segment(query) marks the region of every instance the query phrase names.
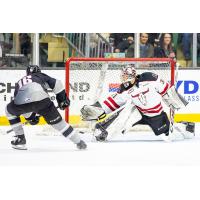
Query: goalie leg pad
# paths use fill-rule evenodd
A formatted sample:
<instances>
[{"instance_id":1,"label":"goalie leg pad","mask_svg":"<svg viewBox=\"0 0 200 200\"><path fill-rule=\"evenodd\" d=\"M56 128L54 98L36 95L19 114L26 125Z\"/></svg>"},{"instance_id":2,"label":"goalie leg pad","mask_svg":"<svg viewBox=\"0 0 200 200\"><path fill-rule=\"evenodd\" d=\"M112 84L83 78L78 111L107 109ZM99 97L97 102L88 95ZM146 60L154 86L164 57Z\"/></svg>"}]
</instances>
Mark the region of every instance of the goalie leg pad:
<instances>
[{"instance_id":1,"label":"goalie leg pad","mask_svg":"<svg viewBox=\"0 0 200 200\"><path fill-rule=\"evenodd\" d=\"M172 106L176 109L178 110L179 109L186 106L188 103L177 91L174 86L172 87L171 87L163 97L162 96L164 102L165 102L167 106L171 107Z\"/></svg>"},{"instance_id":2,"label":"goalie leg pad","mask_svg":"<svg viewBox=\"0 0 200 200\"><path fill-rule=\"evenodd\" d=\"M179 131L183 136L185 139L189 139L193 138L195 134L194 132L194 128L195 124L193 123L189 124L188 122L181 122L176 124L175 125L175 131Z\"/></svg>"},{"instance_id":3,"label":"goalie leg pad","mask_svg":"<svg viewBox=\"0 0 200 200\"><path fill-rule=\"evenodd\" d=\"M115 133L124 133L129 130L133 126L131 125L141 120L142 118L142 116L136 107L132 104L128 102L125 106L125 108L121 111L119 115L114 121L108 128L107 130L109 135L108 134L108 139L111 139L114 135L118 135Z\"/></svg>"},{"instance_id":4,"label":"goalie leg pad","mask_svg":"<svg viewBox=\"0 0 200 200\"><path fill-rule=\"evenodd\" d=\"M183 121L179 122L182 123L186 125L186 131L193 133L195 136L195 123L191 122Z\"/></svg>"},{"instance_id":5,"label":"goalie leg pad","mask_svg":"<svg viewBox=\"0 0 200 200\"><path fill-rule=\"evenodd\" d=\"M174 128L173 132L169 133L168 138L168 140L173 141L183 140L186 139L192 139L194 137L194 133L193 131L194 129L193 129L191 130L191 127L189 129L190 131L188 131L188 126L189 128L188 123L189 122L182 122L174 124ZM192 122L192 126L191 124L189 125L193 127L194 128L194 124Z\"/></svg>"}]
</instances>

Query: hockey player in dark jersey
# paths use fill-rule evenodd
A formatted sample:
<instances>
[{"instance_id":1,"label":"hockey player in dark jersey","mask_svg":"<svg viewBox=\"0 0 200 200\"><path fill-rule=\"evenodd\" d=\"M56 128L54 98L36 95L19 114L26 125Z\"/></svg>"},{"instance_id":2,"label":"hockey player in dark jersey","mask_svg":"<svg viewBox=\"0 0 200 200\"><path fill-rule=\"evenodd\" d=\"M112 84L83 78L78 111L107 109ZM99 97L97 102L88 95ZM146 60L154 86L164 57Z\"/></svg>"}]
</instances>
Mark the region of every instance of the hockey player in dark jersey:
<instances>
[{"instance_id":1,"label":"hockey player in dark jersey","mask_svg":"<svg viewBox=\"0 0 200 200\"><path fill-rule=\"evenodd\" d=\"M16 85L14 94L14 98L6 107L6 114L12 127L15 134L15 139L11 141L12 148L26 150L26 140L24 132L22 125L20 121L20 115L23 115L33 126L39 122L39 116L43 116L47 123L62 134L63 136L68 138L77 145L77 149L84 149L87 147L84 141L80 139L79 134L74 130L72 126L65 122L52 101L51 101L47 91L47 89L51 89L54 93L59 107L62 110L66 109L70 105L70 101L66 95L65 90L61 81L53 78L41 72L40 68L36 65L28 65L26 72L27 75L18 81Z\"/></svg>"},{"instance_id":2,"label":"hockey player in dark jersey","mask_svg":"<svg viewBox=\"0 0 200 200\"><path fill-rule=\"evenodd\" d=\"M101 118L107 114L118 110L120 111L116 113L103 122L97 124L96 128L101 130L102 133L95 138L98 140L104 140L109 135L114 135L118 132L124 133L129 130L133 126L140 124L145 124L151 127L156 136L160 136L163 140L168 141L178 140L190 138L194 137L194 124L186 122L175 126L173 132L170 129L171 124L166 113L163 108L162 101L164 101L168 106L174 110L180 109L181 107L185 107L187 103L176 90L174 87L170 87L169 83L163 80L157 75L153 73L149 72L142 73L137 75L135 70L133 66L128 66L122 69L122 83L119 92L106 98L102 103L98 102L93 105L87 105L83 107L81 111L83 119L88 120L92 120Z\"/></svg>"}]
</instances>

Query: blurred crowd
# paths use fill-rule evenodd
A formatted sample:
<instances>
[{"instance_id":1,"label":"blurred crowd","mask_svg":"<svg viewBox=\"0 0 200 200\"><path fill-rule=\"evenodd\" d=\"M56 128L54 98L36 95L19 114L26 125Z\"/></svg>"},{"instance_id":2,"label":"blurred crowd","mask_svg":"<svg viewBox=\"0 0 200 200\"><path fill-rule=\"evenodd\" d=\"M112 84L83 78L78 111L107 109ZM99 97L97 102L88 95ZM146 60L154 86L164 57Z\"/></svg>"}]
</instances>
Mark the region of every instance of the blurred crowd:
<instances>
[{"instance_id":1,"label":"blurred crowd","mask_svg":"<svg viewBox=\"0 0 200 200\"><path fill-rule=\"evenodd\" d=\"M142 58L146 58L155 57L164 58L166 57L175 59L176 57L176 50L177 44L175 45L173 41L173 35L175 34L169 33L140 33L140 57ZM134 57L134 34L128 33L126 34L110 34L110 41L112 41L114 46L114 52L117 53L125 53L126 57ZM190 33L184 33L179 35L177 39L177 43L181 43L182 50L185 60L191 60L191 52L192 38L192 34Z\"/></svg>"},{"instance_id":2,"label":"blurred crowd","mask_svg":"<svg viewBox=\"0 0 200 200\"><path fill-rule=\"evenodd\" d=\"M153 57L160 58L173 58L183 63L182 66L188 67L192 66L192 55L193 33L140 33L139 38L140 43L139 46L139 54L141 58L149 58ZM41 34L39 47L40 49L40 64L43 66L64 66L65 58L78 55L74 49L82 46L81 52L85 53L86 37L86 33L56 34L51 34ZM17 67L32 62L33 58L33 47L32 34L26 33L0 33L0 67ZM111 52L105 50L108 48L105 43L112 47L112 52L125 55L123 57L133 58L135 57L134 52L135 46L134 37L135 33L99 33L101 34L91 33L90 36L90 47L89 56L92 57L104 57L106 52ZM197 56L198 66L200 66L200 34L197 34ZM102 42L101 48L98 48L99 40L99 34L103 39L104 43ZM72 46L66 46L70 38L72 38L71 42ZM57 65L53 65L52 62L63 63ZM99 49L100 49L100 54L96 56ZM73 42L73 41L77 41L77 43ZM82 40L82 43L78 42Z\"/></svg>"},{"instance_id":3,"label":"blurred crowd","mask_svg":"<svg viewBox=\"0 0 200 200\"><path fill-rule=\"evenodd\" d=\"M11 33L0 33L0 67L14 67L23 65L27 65L29 63L32 51L31 37L30 34L26 33L19 33L17 39L14 37L15 35Z\"/></svg>"}]
</instances>

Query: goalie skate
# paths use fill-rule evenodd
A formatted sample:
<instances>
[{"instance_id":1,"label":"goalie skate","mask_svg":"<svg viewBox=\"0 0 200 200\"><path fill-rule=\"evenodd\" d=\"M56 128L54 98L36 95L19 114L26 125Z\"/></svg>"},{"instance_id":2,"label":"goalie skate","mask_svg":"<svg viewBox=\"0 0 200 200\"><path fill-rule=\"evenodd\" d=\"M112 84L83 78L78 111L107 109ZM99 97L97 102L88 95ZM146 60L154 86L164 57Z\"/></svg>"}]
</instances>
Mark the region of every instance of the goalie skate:
<instances>
[{"instance_id":1,"label":"goalie skate","mask_svg":"<svg viewBox=\"0 0 200 200\"><path fill-rule=\"evenodd\" d=\"M26 144L26 140L24 135L16 135L18 136L14 136L14 138L11 142L12 148L20 150L27 150Z\"/></svg>"},{"instance_id":2,"label":"goalie skate","mask_svg":"<svg viewBox=\"0 0 200 200\"><path fill-rule=\"evenodd\" d=\"M96 129L95 134L96 134L95 137L97 141L101 142L105 141L108 135L108 131L107 133L106 129L102 128L104 127L99 124L96 124L95 129Z\"/></svg>"},{"instance_id":3,"label":"goalie skate","mask_svg":"<svg viewBox=\"0 0 200 200\"><path fill-rule=\"evenodd\" d=\"M186 125L186 131L193 133L195 136L195 123L191 122L183 121L179 122L182 123Z\"/></svg>"}]
</instances>

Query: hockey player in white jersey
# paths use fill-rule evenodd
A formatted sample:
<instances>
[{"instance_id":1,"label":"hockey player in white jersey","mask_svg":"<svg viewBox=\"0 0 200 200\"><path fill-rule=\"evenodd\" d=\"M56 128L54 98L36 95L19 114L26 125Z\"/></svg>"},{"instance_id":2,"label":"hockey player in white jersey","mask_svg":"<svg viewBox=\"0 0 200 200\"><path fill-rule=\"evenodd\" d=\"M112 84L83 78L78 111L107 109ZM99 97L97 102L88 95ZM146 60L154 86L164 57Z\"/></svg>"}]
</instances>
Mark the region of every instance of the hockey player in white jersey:
<instances>
[{"instance_id":1,"label":"hockey player in white jersey","mask_svg":"<svg viewBox=\"0 0 200 200\"><path fill-rule=\"evenodd\" d=\"M20 115L22 115L29 121L31 125L36 125L39 121L39 116L43 116L47 123L62 134L63 136L68 138L77 145L77 149L84 149L87 147L84 141L80 139L79 134L74 130L72 126L65 122L52 101L51 102L50 97L48 94L48 89L51 89L54 93L60 109L63 110L70 105L70 101L66 95L63 85L60 80L52 78L46 74L42 73L40 68L36 65L29 65L26 71L27 75L18 81L16 85L14 94L14 98L6 107L6 114L12 128L15 134L15 139L11 141L12 148L26 150L26 140L23 128L20 119Z\"/></svg>"},{"instance_id":2,"label":"hockey player in white jersey","mask_svg":"<svg viewBox=\"0 0 200 200\"><path fill-rule=\"evenodd\" d=\"M137 124L145 124L150 126L156 136L160 136L163 140L168 141L180 140L194 137L194 123L179 123L173 126L172 119L169 120L167 115L163 108L162 102L164 101L172 110L177 110L187 105L187 103L181 95L176 90L174 86L170 87L170 84L159 78L159 76L151 72L147 72L137 75L135 68L129 65L127 67L123 68L121 77L122 81L119 92L110 96L100 103L98 102L93 105L85 105L81 110L83 120L89 120L87 121L103 118L107 114L120 110L115 115L104 122L96 124L96 128L101 130L103 132L95 138L98 140L104 140L108 136L108 140L118 133L124 133ZM124 109L118 110L123 107Z\"/></svg>"}]
</instances>

